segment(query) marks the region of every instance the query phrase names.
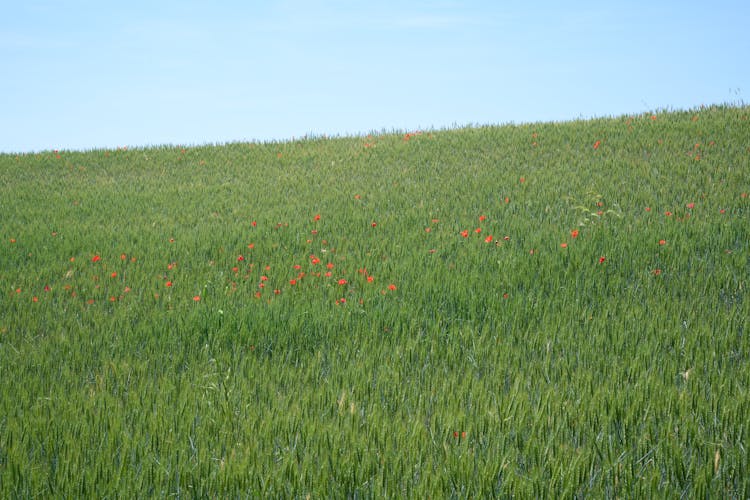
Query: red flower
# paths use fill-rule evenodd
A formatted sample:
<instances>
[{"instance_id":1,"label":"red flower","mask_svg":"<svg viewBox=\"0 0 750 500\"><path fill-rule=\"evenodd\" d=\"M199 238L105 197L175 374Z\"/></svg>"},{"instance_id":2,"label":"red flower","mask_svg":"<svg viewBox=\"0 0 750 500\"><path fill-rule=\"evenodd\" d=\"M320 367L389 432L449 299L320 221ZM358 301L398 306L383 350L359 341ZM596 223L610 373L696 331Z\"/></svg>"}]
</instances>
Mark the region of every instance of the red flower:
<instances>
[{"instance_id":1,"label":"red flower","mask_svg":"<svg viewBox=\"0 0 750 500\"><path fill-rule=\"evenodd\" d=\"M660 240L659 241L659 245L664 245L666 244L666 240L662 239Z\"/></svg>"},{"instance_id":2,"label":"red flower","mask_svg":"<svg viewBox=\"0 0 750 500\"><path fill-rule=\"evenodd\" d=\"M575 229L571 231L570 234L572 238L577 238L579 234L579 230Z\"/></svg>"},{"instance_id":3,"label":"red flower","mask_svg":"<svg viewBox=\"0 0 750 500\"><path fill-rule=\"evenodd\" d=\"M172 281L167 281L165 284L166 287L172 287L173 284Z\"/></svg>"},{"instance_id":4,"label":"red flower","mask_svg":"<svg viewBox=\"0 0 750 500\"><path fill-rule=\"evenodd\" d=\"M338 282L339 285L346 285L347 283L347 281L346 280L342 278L343 279L339 279Z\"/></svg>"},{"instance_id":5,"label":"red flower","mask_svg":"<svg viewBox=\"0 0 750 500\"><path fill-rule=\"evenodd\" d=\"M94 255L91 261L95 263L100 261L101 259L102 258L98 255Z\"/></svg>"},{"instance_id":6,"label":"red flower","mask_svg":"<svg viewBox=\"0 0 750 500\"><path fill-rule=\"evenodd\" d=\"M334 268L334 264L330 262L329 261L326 265L326 266L328 269L332 269Z\"/></svg>"},{"instance_id":7,"label":"red flower","mask_svg":"<svg viewBox=\"0 0 750 500\"><path fill-rule=\"evenodd\" d=\"M661 273L661 269L657 269L659 268L652 270L652 274L655 276L659 276Z\"/></svg>"},{"instance_id":8,"label":"red flower","mask_svg":"<svg viewBox=\"0 0 750 500\"><path fill-rule=\"evenodd\" d=\"M319 221L321 217L320 214L317 214L315 215L313 220L315 221Z\"/></svg>"},{"instance_id":9,"label":"red flower","mask_svg":"<svg viewBox=\"0 0 750 500\"><path fill-rule=\"evenodd\" d=\"M44 290L45 292L49 292L51 289L49 285L45 285Z\"/></svg>"},{"instance_id":10,"label":"red flower","mask_svg":"<svg viewBox=\"0 0 750 500\"><path fill-rule=\"evenodd\" d=\"M245 259L243 255L239 255L237 258L237 261L240 262L244 261Z\"/></svg>"},{"instance_id":11,"label":"red flower","mask_svg":"<svg viewBox=\"0 0 750 500\"><path fill-rule=\"evenodd\" d=\"M367 276L367 281L368 283L372 283L374 281L374 277L370 275L371 276Z\"/></svg>"},{"instance_id":12,"label":"red flower","mask_svg":"<svg viewBox=\"0 0 750 500\"><path fill-rule=\"evenodd\" d=\"M117 273L116 272L112 272L111 274L111 278L115 278L117 277Z\"/></svg>"},{"instance_id":13,"label":"red flower","mask_svg":"<svg viewBox=\"0 0 750 500\"><path fill-rule=\"evenodd\" d=\"M689 203L685 206L689 209L693 209L694 207L694 203L692 202L690 203Z\"/></svg>"},{"instance_id":14,"label":"red flower","mask_svg":"<svg viewBox=\"0 0 750 500\"><path fill-rule=\"evenodd\" d=\"M373 228L377 226L377 224L374 220L371 224L371 225Z\"/></svg>"},{"instance_id":15,"label":"red flower","mask_svg":"<svg viewBox=\"0 0 750 500\"><path fill-rule=\"evenodd\" d=\"M462 230L464 231L460 231L462 232L460 233L462 237L467 238L468 236L468 230Z\"/></svg>"},{"instance_id":16,"label":"red flower","mask_svg":"<svg viewBox=\"0 0 750 500\"><path fill-rule=\"evenodd\" d=\"M605 256L601 256L599 259L599 263L601 264L605 262L606 259Z\"/></svg>"},{"instance_id":17,"label":"red flower","mask_svg":"<svg viewBox=\"0 0 750 500\"><path fill-rule=\"evenodd\" d=\"M482 222L487 219L485 215L481 215L480 217L479 215L479 221Z\"/></svg>"},{"instance_id":18,"label":"red flower","mask_svg":"<svg viewBox=\"0 0 750 500\"><path fill-rule=\"evenodd\" d=\"M393 284L389 284L388 287L389 290L392 291L396 291L397 289L397 287Z\"/></svg>"},{"instance_id":19,"label":"red flower","mask_svg":"<svg viewBox=\"0 0 750 500\"><path fill-rule=\"evenodd\" d=\"M289 284L293 286L297 284L297 280L295 279L290 279L289 282Z\"/></svg>"},{"instance_id":20,"label":"red flower","mask_svg":"<svg viewBox=\"0 0 750 500\"><path fill-rule=\"evenodd\" d=\"M482 229L478 227L479 228L477 228L473 231L478 234L481 233Z\"/></svg>"},{"instance_id":21,"label":"red flower","mask_svg":"<svg viewBox=\"0 0 750 500\"><path fill-rule=\"evenodd\" d=\"M491 243L493 241L493 237L494 236L490 235L486 237L485 240L486 243Z\"/></svg>"},{"instance_id":22,"label":"red flower","mask_svg":"<svg viewBox=\"0 0 750 500\"><path fill-rule=\"evenodd\" d=\"M568 246L566 242L564 242L560 244L560 247L564 249Z\"/></svg>"},{"instance_id":23,"label":"red flower","mask_svg":"<svg viewBox=\"0 0 750 500\"><path fill-rule=\"evenodd\" d=\"M193 297L193 301L198 302L202 299L201 298L199 295L197 295Z\"/></svg>"},{"instance_id":24,"label":"red flower","mask_svg":"<svg viewBox=\"0 0 750 500\"><path fill-rule=\"evenodd\" d=\"M601 142L602 141L598 140L594 143L593 148L596 150L600 146Z\"/></svg>"}]
</instances>

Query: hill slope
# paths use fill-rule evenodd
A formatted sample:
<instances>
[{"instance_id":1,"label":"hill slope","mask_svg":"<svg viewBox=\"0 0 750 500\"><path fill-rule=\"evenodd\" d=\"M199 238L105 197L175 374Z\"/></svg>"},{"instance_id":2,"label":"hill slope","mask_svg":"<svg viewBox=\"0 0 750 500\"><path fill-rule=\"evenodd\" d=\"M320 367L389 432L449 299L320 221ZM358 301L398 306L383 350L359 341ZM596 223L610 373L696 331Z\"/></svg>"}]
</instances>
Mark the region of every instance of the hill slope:
<instances>
[{"instance_id":1,"label":"hill slope","mask_svg":"<svg viewBox=\"0 0 750 500\"><path fill-rule=\"evenodd\" d=\"M0 155L0 379L0 493L4 496L204 495L297 496L556 496L747 495L750 397L748 267L750 260L750 109L717 107L700 110L553 124L535 124L261 144Z\"/></svg>"}]
</instances>

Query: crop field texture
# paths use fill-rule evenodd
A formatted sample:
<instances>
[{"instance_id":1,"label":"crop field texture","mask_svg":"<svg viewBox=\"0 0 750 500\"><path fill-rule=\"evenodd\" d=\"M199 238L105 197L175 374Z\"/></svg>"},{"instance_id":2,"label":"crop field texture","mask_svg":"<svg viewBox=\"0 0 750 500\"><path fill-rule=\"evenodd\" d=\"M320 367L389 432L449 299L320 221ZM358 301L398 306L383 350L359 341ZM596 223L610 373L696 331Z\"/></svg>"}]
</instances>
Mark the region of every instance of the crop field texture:
<instances>
[{"instance_id":1,"label":"crop field texture","mask_svg":"<svg viewBox=\"0 0 750 500\"><path fill-rule=\"evenodd\" d=\"M750 481L750 107L718 106L562 123L471 127L448 130L189 147L172 146L0 155L0 497L485 497L749 497Z\"/></svg>"}]
</instances>

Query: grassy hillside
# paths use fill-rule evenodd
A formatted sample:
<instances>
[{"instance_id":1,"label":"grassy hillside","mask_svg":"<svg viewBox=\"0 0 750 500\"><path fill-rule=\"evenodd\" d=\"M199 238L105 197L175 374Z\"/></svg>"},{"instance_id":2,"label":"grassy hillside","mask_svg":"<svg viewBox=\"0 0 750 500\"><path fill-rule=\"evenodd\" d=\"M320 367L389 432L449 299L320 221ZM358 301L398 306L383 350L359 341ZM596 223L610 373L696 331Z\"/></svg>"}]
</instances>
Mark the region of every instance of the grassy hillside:
<instances>
[{"instance_id":1,"label":"grassy hillside","mask_svg":"<svg viewBox=\"0 0 750 500\"><path fill-rule=\"evenodd\" d=\"M0 155L0 497L63 496L392 496L417 498L451 496L748 496L750 492L750 296L750 108L712 107L707 109L565 123L491 127L257 144Z\"/></svg>"}]
</instances>

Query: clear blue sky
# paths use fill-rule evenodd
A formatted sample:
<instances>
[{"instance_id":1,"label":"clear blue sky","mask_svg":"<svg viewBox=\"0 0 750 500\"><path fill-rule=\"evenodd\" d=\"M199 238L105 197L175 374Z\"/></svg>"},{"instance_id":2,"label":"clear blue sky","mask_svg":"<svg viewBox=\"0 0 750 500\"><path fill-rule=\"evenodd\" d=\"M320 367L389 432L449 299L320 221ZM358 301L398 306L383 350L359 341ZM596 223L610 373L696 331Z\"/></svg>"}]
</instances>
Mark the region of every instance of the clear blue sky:
<instances>
[{"instance_id":1,"label":"clear blue sky","mask_svg":"<svg viewBox=\"0 0 750 500\"><path fill-rule=\"evenodd\" d=\"M0 152L178 144L187 145L252 140L283 140L308 134L350 135L378 131L559 120L628 114L666 108L689 109L703 104L748 102L750 94L750 6L748 0L577 2L545 1L307 1L80 1L27 0L3 3L0 29Z\"/></svg>"}]
</instances>

